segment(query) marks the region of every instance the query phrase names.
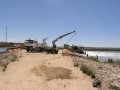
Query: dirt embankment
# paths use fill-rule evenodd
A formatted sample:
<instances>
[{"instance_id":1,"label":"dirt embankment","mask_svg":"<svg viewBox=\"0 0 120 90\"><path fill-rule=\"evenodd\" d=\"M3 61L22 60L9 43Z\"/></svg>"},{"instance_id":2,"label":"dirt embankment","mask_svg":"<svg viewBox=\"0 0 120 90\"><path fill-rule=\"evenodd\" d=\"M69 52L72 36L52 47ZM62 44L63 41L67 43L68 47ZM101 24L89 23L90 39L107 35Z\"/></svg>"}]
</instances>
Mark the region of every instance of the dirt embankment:
<instances>
[{"instance_id":1,"label":"dirt embankment","mask_svg":"<svg viewBox=\"0 0 120 90\"><path fill-rule=\"evenodd\" d=\"M43 53L27 53L27 52L23 50L24 51L20 51L17 53L18 55L22 54L22 57L18 57L19 61L9 63L7 68L5 72L0 72L0 90L97 90L97 88L92 87L92 82L93 80L88 76L82 73L79 68L75 68L73 65L73 60L71 57L67 56L62 56L61 54L55 55Z\"/></svg>"},{"instance_id":2,"label":"dirt embankment","mask_svg":"<svg viewBox=\"0 0 120 90\"><path fill-rule=\"evenodd\" d=\"M114 86L116 86L120 87L120 66L112 64L105 63L101 63L93 61L88 59L76 57L74 57L74 64L77 64L80 68L82 64L83 65L84 65L91 69L95 74L96 78L98 78L101 82L102 80L102 85L101 89L104 90L109 90L109 88L108 88L110 84Z\"/></svg>"},{"instance_id":3,"label":"dirt embankment","mask_svg":"<svg viewBox=\"0 0 120 90\"><path fill-rule=\"evenodd\" d=\"M23 57L22 56L22 54L17 51L20 51L16 49L14 50L9 50L4 53L0 53L0 71L5 71L7 68L8 64L10 64L12 62L19 61L19 58Z\"/></svg>"}]
</instances>

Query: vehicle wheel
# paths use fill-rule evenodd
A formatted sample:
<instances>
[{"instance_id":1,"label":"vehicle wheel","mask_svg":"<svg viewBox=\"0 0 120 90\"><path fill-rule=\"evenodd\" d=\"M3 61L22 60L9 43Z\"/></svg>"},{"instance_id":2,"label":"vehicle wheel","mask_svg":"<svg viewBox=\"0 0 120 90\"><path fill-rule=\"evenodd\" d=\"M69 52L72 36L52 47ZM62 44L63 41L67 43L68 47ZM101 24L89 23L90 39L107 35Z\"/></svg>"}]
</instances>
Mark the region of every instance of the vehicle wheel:
<instances>
[{"instance_id":1,"label":"vehicle wheel","mask_svg":"<svg viewBox=\"0 0 120 90\"><path fill-rule=\"evenodd\" d=\"M50 51L47 51L47 54L50 54Z\"/></svg>"},{"instance_id":2,"label":"vehicle wheel","mask_svg":"<svg viewBox=\"0 0 120 90\"><path fill-rule=\"evenodd\" d=\"M27 52L29 52L29 49L26 49Z\"/></svg>"},{"instance_id":3,"label":"vehicle wheel","mask_svg":"<svg viewBox=\"0 0 120 90\"><path fill-rule=\"evenodd\" d=\"M34 48L34 52L38 52L38 48Z\"/></svg>"},{"instance_id":4,"label":"vehicle wheel","mask_svg":"<svg viewBox=\"0 0 120 90\"><path fill-rule=\"evenodd\" d=\"M58 52L59 51L55 50L55 54L58 54Z\"/></svg>"}]
</instances>

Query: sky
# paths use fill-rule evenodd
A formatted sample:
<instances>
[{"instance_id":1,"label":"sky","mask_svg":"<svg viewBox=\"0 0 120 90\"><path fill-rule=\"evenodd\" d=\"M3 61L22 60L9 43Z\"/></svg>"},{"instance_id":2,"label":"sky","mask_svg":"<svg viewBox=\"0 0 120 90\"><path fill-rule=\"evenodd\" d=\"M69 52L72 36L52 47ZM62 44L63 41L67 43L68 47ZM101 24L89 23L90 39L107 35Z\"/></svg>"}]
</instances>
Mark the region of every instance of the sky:
<instances>
[{"instance_id":1,"label":"sky","mask_svg":"<svg viewBox=\"0 0 120 90\"><path fill-rule=\"evenodd\" d=\"M120 0L0 0L0 41L5 41L5 35L6 27L7 25L8 35L8 41L11 42L23 42L27 39L32 38L30 39L35 39L42 43L42 38L48 37L47 43L51 46L52 41L58 37L59 36L64 34L75 30L77 35L73 34L69 35L56 42L57 45L70 44L86 46L103 47L120 47ZM72 39L70 38L73 37Z\"/></svg>"}]
</instances>

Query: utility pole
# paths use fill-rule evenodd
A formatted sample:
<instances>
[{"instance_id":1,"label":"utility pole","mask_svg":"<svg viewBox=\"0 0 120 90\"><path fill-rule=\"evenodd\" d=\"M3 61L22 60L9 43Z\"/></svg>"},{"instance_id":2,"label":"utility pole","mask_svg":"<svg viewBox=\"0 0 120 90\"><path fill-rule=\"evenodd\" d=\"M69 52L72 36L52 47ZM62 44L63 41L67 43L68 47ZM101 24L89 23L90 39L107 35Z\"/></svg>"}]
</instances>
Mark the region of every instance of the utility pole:
<instances>
[{"instance_id":1,"label":"utility pole","mask_svg":"<svg viewBox=\"0 0 120 90\"><path fill-rule=\"evenodd\" d=\"M6 27L6 32L5 39L5 43L7 43L7 25Z\"/></svg>"}]
</instances>

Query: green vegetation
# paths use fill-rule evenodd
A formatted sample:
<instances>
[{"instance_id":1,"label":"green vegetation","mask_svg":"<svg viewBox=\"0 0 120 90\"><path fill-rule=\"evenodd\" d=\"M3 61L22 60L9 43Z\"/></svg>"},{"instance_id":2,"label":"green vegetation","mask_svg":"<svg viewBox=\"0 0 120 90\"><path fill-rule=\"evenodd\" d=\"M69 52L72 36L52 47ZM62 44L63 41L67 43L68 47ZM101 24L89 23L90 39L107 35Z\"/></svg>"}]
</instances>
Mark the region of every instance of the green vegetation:
<instances>
[{"instance_id":1,"label":"green vegetation","mask_svg":"<svg viewBox=\"0 0 120 90\"><path fill-rule=\"evenodd\" d=\"M89 51L120 51L120 48L108 48L102 47L104 48L100 47L84 47L84 50Z\"/></svg>"},{"instance_id":2,"label":"green vegetation","mask_svg":"<svg viewBox=\"0 0 120 90\"><path fill-rule=\"evenodd\" d=\"M96 78L94 72L88 67L84 65L83 64L80 68L81 71L87 75L91 76L91 78Z\"/></svg>"},{"instance_id":3,"label":"green vegetation","mask_svg":"<svg viewBox=\"0 0 120 90\"><path fill-rule=\"evenodd\" d=\"M120 90L120 87L115 86L111 85L108 87L112 90Z\"/></svg>"},{"instance_id":4,"label":"green vegetation","mask_svg":"<svg viewBox=\"0 0 120 90\"><path fill-rule=\"evenodd\" d=\"M88 57L88 59L98 62L100 62L96 57L90 56L92 57Z\"/></svg>"},{"instance_id":5,"label":"green vegetation","mask_svg":"<svg viewBox=\"0 0 120 90\"><path fill-rule=\"evenodd\" d=\"M117 66L120 66L120 61L119 60L115 61L111 59L107 59L109 60L103 63L115 65Z\"/></svg>"},{"instance_id":6,"label":"green vegetation","mask_svg":"<svg viewBox=\"0 0 120 90\"><path fill-rule=\"evenodd\" d=\"M16 54L12 54L12 58L11 61L13 61L13 62L17 60L18 58Z\"/></svg>"},{"instance_id":7,"label":"green vegetation","mask_svg":"<svg viewBox=\"0 0 120 90\"><path fill-rule=\"evenodd\" d=\"M13 43L0 43L0 47L13 47Z\"/></svg>"},{"instance_id":8,"label":"green vegetation","mask_svg":"<svg viewBox=\"0 0 120 90\"><path fill-rule=\"evenodd\" d=\"M114 63L116 62L111 59L108 59L107 63Z\"/></svg>"}]
</instances>

